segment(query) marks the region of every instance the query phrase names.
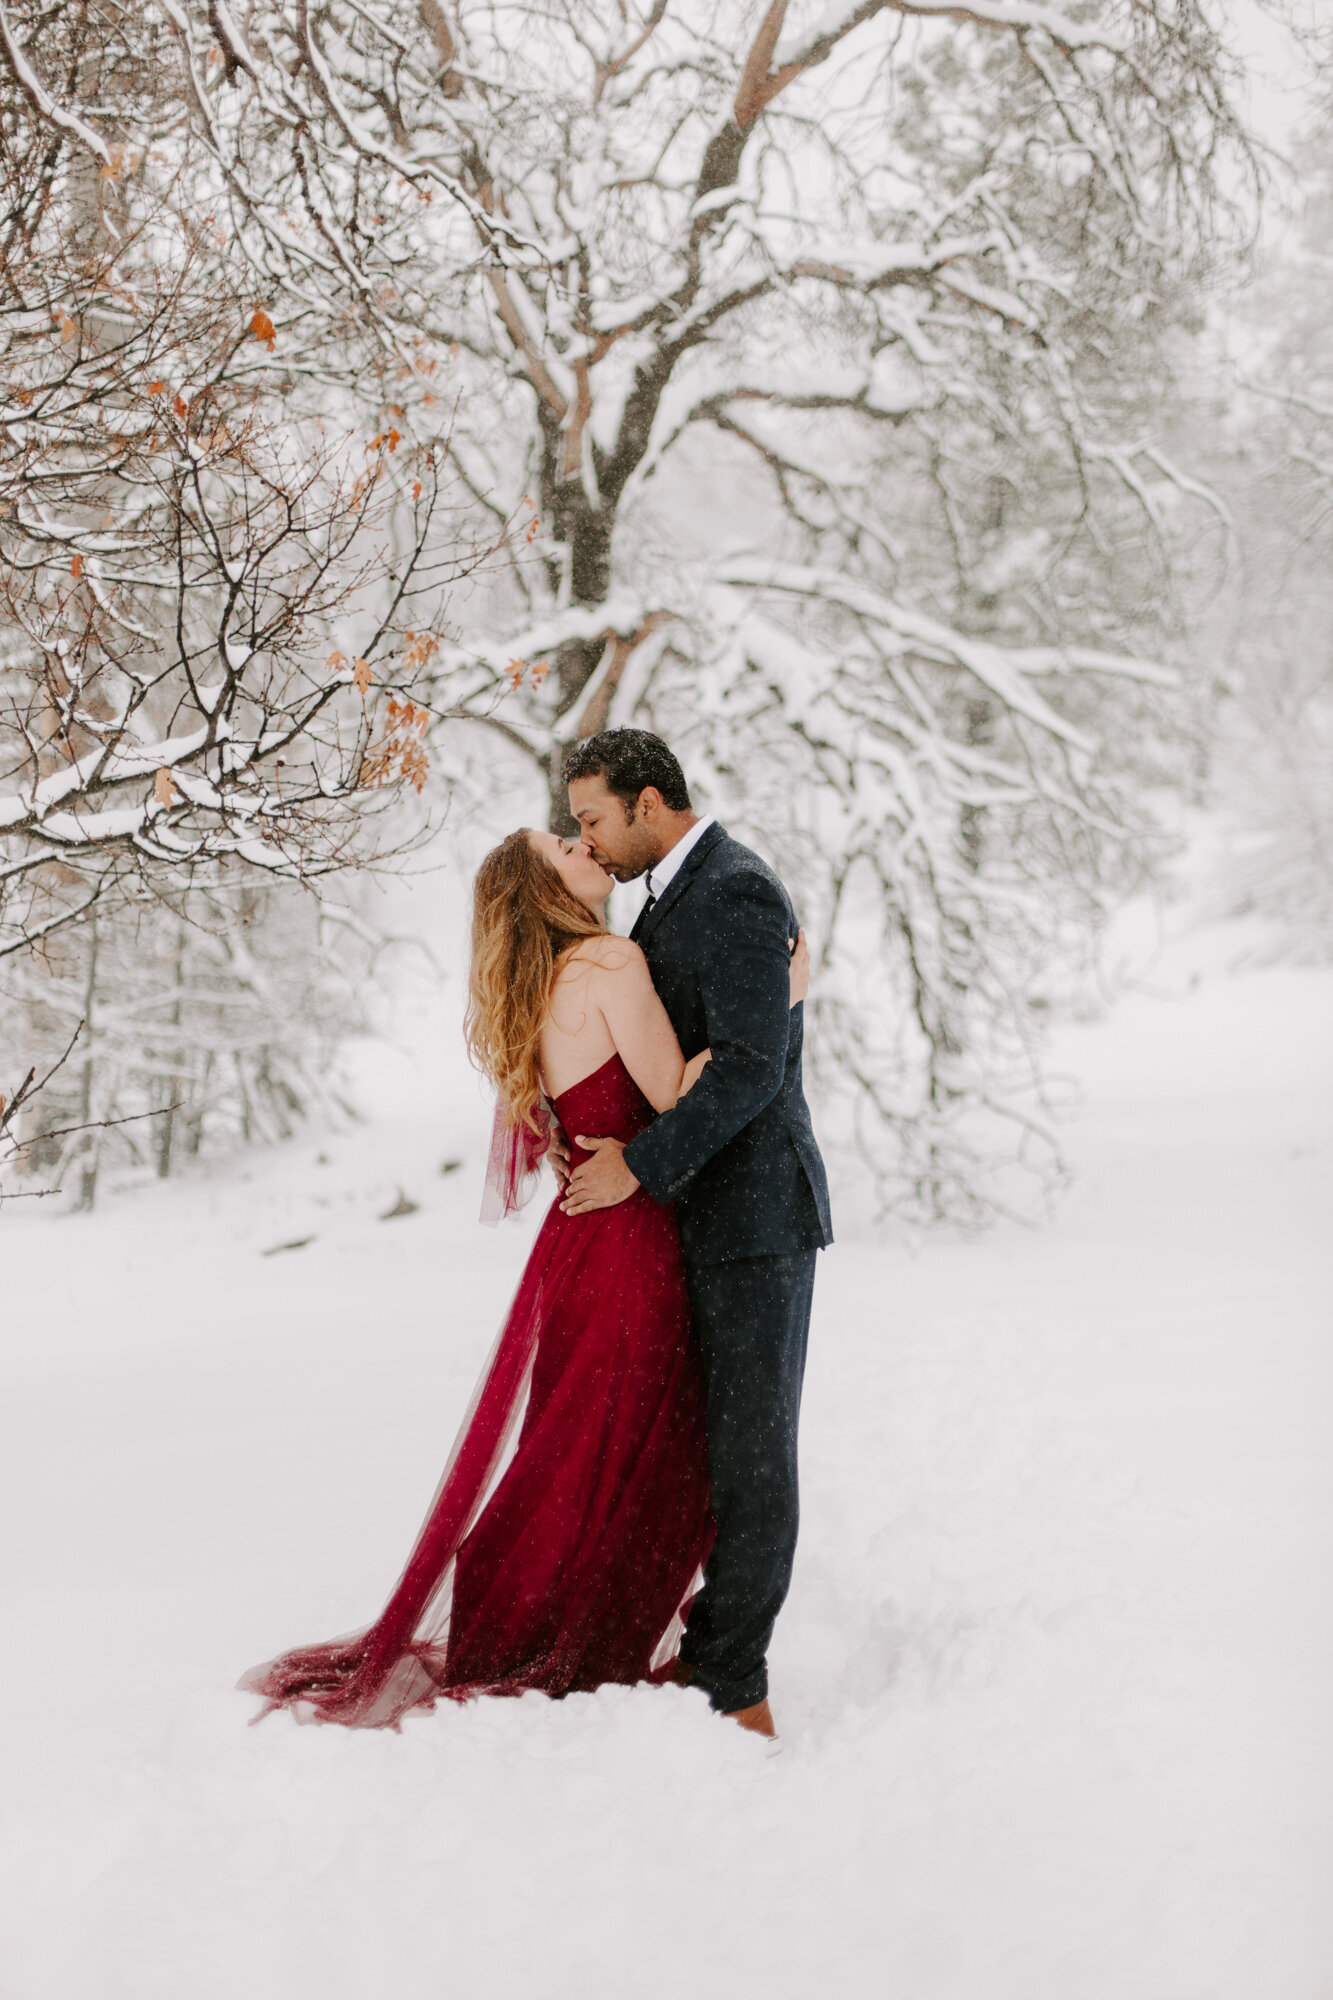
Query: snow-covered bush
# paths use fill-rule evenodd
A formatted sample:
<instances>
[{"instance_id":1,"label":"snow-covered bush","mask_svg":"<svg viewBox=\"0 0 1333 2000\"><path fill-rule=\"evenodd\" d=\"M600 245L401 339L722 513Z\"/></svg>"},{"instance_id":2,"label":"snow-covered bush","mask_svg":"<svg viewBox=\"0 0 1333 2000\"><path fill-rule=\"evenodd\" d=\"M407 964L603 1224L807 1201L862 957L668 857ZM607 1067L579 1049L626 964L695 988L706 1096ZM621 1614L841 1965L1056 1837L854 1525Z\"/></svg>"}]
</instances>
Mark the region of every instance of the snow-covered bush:
<instances>
[{"instance_id":1,"label":"snow-covered bush","mask_svg":"<svg viewBox=\"0 0 1333 2000\"><path fill-rule=\"evenodd\" d=\"M7 1192L32 1186L58 1188L76 1207L92 1208L104 1171L150 1170L162 1177L198 1155L286 1137L309 1115L346 1116L335 1078L338 1043L365 1027L363 973L369 955L320 900L298 886L221 863L207 885L197 881L181 896L150 895L61 931L38 958L17 954L0 963L0 1041L42 1071L58 1064L37 1101L22 1111L9 1136L22 1144Z\"/></svg>"}]
</instances>

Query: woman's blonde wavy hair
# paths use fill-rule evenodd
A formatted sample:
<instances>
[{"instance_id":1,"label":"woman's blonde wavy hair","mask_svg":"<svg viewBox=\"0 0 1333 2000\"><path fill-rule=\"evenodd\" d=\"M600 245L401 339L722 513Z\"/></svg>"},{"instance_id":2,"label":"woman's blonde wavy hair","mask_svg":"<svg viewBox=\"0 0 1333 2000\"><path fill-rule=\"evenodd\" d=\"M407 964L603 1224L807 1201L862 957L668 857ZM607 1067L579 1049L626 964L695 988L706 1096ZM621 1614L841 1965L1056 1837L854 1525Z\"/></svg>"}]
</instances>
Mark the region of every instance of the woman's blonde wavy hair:
<instances>
[{"instance_id":1,"label":"woman's blonde wavy hair","mask_svg":"<svg viewBox=\"0 0 1333 2000\"><path fill-rule=\"evenodd\" d=\"M512 1124L536 1128L535 1114L541 1097L539 1040L560 955L580 939L605 933L604 921L568 889L554 866L521 829L511 834L484 859L475 877L466 1040L471 1059L495 1085Z\"/></svg>"}]
</instances>

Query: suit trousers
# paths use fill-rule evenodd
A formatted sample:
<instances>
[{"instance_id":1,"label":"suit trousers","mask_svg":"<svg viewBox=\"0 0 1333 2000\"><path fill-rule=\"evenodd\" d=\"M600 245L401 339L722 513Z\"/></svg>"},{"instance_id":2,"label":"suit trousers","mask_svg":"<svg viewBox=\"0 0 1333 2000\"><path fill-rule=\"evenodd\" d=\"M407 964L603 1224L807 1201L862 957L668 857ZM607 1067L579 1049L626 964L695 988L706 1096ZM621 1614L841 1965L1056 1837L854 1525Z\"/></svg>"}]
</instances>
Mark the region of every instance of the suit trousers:
<instances>
[{"instance_id":1,"label":"suit trousers","mask_svg":"<svg viewBox=\"0 0 1333 2000\"><path fill-rule=\"evenodd\" d=\"M694 1330L700 1346L707 1385L706 1421L716 1538L706 1569L704 1586L693 1603L681 1647L681 1658L716 1710L732 1711L756 1704L767 1695L766 1653L775 1622L789 1589L799 1523L797 1435L817 1251L812 1249L789 1255L765 1255L687 1269Z\"/></svg>"}]
</instances>

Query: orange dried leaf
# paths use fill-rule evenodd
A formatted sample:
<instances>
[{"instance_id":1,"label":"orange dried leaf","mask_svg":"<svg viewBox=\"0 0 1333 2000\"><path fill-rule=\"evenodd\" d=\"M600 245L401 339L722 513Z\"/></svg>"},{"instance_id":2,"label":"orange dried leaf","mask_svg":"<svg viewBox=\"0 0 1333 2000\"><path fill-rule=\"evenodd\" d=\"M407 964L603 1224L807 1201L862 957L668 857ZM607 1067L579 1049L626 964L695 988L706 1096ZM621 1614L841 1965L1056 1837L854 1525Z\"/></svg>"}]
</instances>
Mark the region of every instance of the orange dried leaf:
<instances>
[{"instance_id":1,"label":"orange dried leaf","mask_svg":"<svg viewBox=\"0 0 1333 2000\"><path fill-rule=\"evenodd\" d=\"M433 634L408 631L405 636L409 643L404 658L404 664L410 673L425 668L439 647L439 641Z\"/></svg>"},{"instance_id":2,"label":"orange dried leaf","mask_svg":"<svg viewBox=\"0 0 1333 2000\"><path fill-rule=\"evenodd\" d=\"M77 578L82 575L84 567L84 560L81 554L75 553L72 557L70 564L70 576Z\"/></svg>"},{"instance_id":3,"label":"orange dried leaf","mask_svg":"<svg viewBox=\"0 0 1333 2000\"><path fill-rule=\"evenodd\" d=\"M414 502L419 500L422 490L422 482L418 479L413 482L412 495Z\"/></svg>"},{"instance_id":4,"label":"orange dried leaf","mask_svg":"<svg viewBox=\"0 0 1333 2000\"><path fill-rule=\"evenodd\" d=\"M147 393L154 396L164 393L166 386L164 382L160 380L156 380L149 385Z\"/></svg>"},{"instance_id":5,"label":"orange dried leaf","mask_svg":"<svg viewBox=\"0 0 1333 2000\"><path fill-rule=\"evenodd\" d=\"M276 330L270 317L262 307L256 307L248 324L248 331L259 341L265 344L271 353L275 347Z\"/></svg>"},{"instance_id":6,"label":"orange dried leaf","mask_svg":"<svg viewBox=\"0 0 1333 2000\"><path fill-rule=\"evenodd\" d=\"M158 769L155 775L153 791L154 800L164 807L170 807L175 801L177 794L175 783L170 768L163 767Z\"/></svg>"},{"instance_id":7,"label":"orange dried leaf","mask_svg":"<svg viewBox=\"0 0 1333 2000\"><path fill-rule=\"evenodd\" d=\"M178 393L173 400L173 408L178 418L185 419L188 415L188 407L183 398Z\"/></svg>"},{"instance_id":8,"label":"orange dried leaf","mask_svg":"<svg viewBox=\"0 0 1333 2000\"><path fill-rule=\"evenodd\" d=\"M368 691L371 681L371 670L367 661L363 658L358 658L353 669L353 680L363 696Z\"/></svg>"}]
</instances>

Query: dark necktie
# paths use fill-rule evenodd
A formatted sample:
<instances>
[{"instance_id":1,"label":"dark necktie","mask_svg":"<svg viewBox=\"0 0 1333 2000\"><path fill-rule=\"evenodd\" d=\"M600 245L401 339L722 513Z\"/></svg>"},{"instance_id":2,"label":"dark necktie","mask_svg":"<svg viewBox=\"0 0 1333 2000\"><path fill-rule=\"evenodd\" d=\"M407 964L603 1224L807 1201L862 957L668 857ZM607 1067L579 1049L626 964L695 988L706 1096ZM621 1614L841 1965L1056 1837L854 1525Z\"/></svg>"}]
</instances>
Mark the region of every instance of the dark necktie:
<instances>
[{"instance_id":1,"label":"dark necktie","mask_svg":"<svg viewBox=\"0 0 1333 2000\"><path fill-rule=\"evenodd\" d=\"M631 932L631 940L636 938L649 913L654 906L657 898L650 887L647 897L634 922Z\"/></svg>"}]
</instances>

